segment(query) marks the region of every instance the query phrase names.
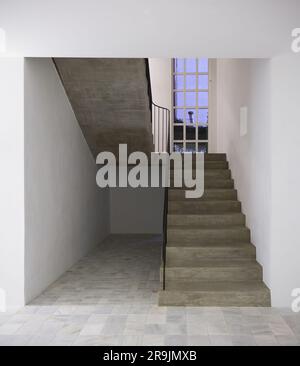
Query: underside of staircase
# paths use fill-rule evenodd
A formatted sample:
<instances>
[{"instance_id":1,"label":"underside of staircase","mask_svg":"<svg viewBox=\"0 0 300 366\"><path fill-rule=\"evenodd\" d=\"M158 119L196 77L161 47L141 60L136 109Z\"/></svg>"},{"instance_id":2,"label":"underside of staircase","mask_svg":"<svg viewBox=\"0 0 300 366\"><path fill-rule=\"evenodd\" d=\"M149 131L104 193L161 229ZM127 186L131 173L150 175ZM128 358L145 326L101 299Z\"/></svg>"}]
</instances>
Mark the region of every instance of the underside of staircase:
<instances>
[{"instance_id":1,"label":"underside of staircase","mask_svg":"<svg viewBox=\"0 0 300 366\"><path fill-rule=\"evenodd\" d=\"M119 144L127 144L128 153L139 151L149 154L153 149L153 141L151 129L151 113L149 97L149 81L147 77L147 69L145 59L141 58L54 58L53 60L80 127L91 151L95 158L100 152L108 151L113 153L118 158Z\"/></svg>"},{"instance_id":2,"label":"underside of staircase","mask_svg":"<svg viewBox=\"0 0 300 366\"><path fill-rule=\"evenodd\" d=\"M270 292L262 279L262 267L256 260L256 248L251 242L250 231L245 224L245 217L241 210L241 204L238 199L225 154L205 154L205 166L204 195L199 199L185 199L185 188L169 188L168 195L168 211L165 279L165 289L159 292L159 305L178 306L270 306Z\"/></svg>"}]
</instances>

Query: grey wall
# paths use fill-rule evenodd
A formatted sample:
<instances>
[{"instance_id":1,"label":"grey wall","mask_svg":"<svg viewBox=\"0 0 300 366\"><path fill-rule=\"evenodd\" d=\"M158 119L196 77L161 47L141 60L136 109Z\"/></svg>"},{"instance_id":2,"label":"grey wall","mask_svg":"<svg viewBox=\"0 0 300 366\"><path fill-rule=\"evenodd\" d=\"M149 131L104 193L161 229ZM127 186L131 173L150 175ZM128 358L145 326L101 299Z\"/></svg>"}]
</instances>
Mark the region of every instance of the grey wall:
<instances>
[{"instance_id":1,"label":"grey wall","mask_svg":"<svg viewBox=\"0 0 300 366\"><path fill-rule=\"evenodd\" d=\"M109 192L96 186L95 178L96 174L96 165L91 153L83 136L51 59L25 59L25 66L25 245L25 302L29 301L40 293L103 239L109 232Z\"/></svg>"},{"instance_id":2,"label":"grey wall","mask_svg":"<svg viewBox=\"0 0 300 366\"><path fill-rule=\"evenodd\" d=\"M162 233L164 196L164 190L161 188L132 188L110 188L110 225L112 233L153 233L155 234Z\"/></svg>"}]
</instances>

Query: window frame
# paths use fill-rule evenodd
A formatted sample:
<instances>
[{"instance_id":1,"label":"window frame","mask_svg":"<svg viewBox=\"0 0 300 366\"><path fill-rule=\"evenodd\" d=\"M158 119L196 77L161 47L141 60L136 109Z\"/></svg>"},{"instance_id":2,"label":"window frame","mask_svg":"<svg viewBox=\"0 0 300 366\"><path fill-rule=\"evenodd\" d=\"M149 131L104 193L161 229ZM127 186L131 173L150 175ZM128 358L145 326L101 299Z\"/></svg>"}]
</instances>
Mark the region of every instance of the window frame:
<instances>
[{"instance_id":1,"label":"window frame","mask_svg":"<svg viewBox=\"0 0 300 366\"><path fill-rule=\"evenodd\" d=\"M208 58L208 68L207 72L198 72L199 62L199 58L195 58L196 62L196 72L186 72L186 58L184 58L184 72L175 72L175 64L176 58L173 58L172 61L171 73L172 85L172 126L171 141L172 151L174 151L175 143L179 143L183 145L183 149L185 152L187 143L195 143L195 151L198 151L199 144L205 143L207 146L207 153L209 146L209 133L210 107L209 109L210 101L210 61ZM207 124L208 134L207 139L199 139L198 132L198 127L201 125L198 120L199 112L202 109L208 110L208 117ZM196 75L196 89L186 89L186 75ZM196 96L196 106L190 106L186 105L186 92L195 92ZM193 124L189 124L186 119L187 109L193 109L196 111L197 119ZM208 92L208 101L207 106L199 106L199 92ZM186 125L191 126L195 126L195 140L191 140L186 138ZM208 79L208 89L199 89L199 75L206 75ZM184 98L183 106L175 106L175 92L183 92L184 94L183 98ZM183 123L175 123L175 113L176 109L183 109L184 116ZM183 140L174 139L174 130L175 126L181 126L183 129ZM183 75L183 89L175 89L175 75Z\"/></svg>"}]
</instances>

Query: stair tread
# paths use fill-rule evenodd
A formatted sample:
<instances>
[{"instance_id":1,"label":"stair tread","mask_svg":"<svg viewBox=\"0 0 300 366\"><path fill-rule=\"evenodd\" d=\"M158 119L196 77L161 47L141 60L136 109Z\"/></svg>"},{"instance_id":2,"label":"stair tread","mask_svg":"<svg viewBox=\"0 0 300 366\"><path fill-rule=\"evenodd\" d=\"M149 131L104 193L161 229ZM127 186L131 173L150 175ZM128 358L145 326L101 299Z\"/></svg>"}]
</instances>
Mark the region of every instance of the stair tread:
<instances>
[{"instance_id":1,"label":"stair tread","mask_svg":"<svg viewBox=\"0 0 300 366\"><path fill-rule=\"evenodd\" d=\"M187 291L200 292L239 292L264 291L269 291L268 287L261 281L223 281L217 281L197 282L177 281L173 281L169 280L166 284L166 291L178 291L183 292Z\"/></svg>"},{"instance_id":2,"label":"stair tread","mask_svg":"<svg viewBox=\"0 0 300 366\"><path fill-rule=\"evenodd\" d=\"M225 204L225 205L230 203L234 203L241 202L238 200L225 200L227 201L222 200L218 200L214 199L207 201L198 201L195 199L187 199L183 201L180 201L180 203L196 203L200 205L205 204L203 205L207 204L218 203ZM171 203L175 203L175 201L174 201Z\"/></svg>"},{"instance_id":3,"label":"stair tread","mask_svg":"<svg viewBox=\"0 0 300 366\"><path fill-rule=\"evenodd\" d=\"M224 231L225 230L227 231L236 229L237 230L245 230L249 231L249 228L244 225L229 225L225 227L223 226L213 225L204 227L200 227L193 225L187 225L183 226L175 225L168 225L168 231L169 229L176 230L182 230L180 231L188 230L193 229L191 230L204 231L211 231L220 230Z\"/></svg>"},{"instance_id":4,"label":"stair tread","mask_svg":"<svg viewBox=\"0 0 300 366\"><path fill-rule=\"evenodd\" d=\"M211 259L207 260L199 260L197 267L187 266L171 266L167 265L165 269L187 269L191 270L194 269L196 270L202 268L225 268L254 267L260 268L261 266L255 259L247 261L237 259L233 261L231 260L225 259L227 260L221 259Z\"/></svg>"},{"instance_id":5,"label":"stair tread","mask_svg":"<svg viewBox=\"0 0 300 366\"><path fill-rule=\"evenodd\" d=\"M218 242L210 244L204 243L200 243L196 245L192 245L192 243L187 243L184 247L185 249L192 248L190 249L201 248L239 248L256 247L250 242L234 242L228 243L221 241L222 242ZM178 242L168 242L167 244L167 248L182 248L182 245L178 245Z\"/></svg>"},{"instance_id":6,"label":"stair tread","mask_svg":"<svg viewBox=\"0 0 300 366\"><path fill-rule=\"evenodd\" d=\"M204 193L210 193L208 194L217 193L237 193L237 191L235 188L231 187L229 188L206 188L204 189ZM177 187L179 188L174 187L170 187L169 190L169 192L170 194L179 192L179 190L183 194L185 193L186 189L185 187Z\"/></svg>"},{"instance_id":7,"label":"stair tread","mask_svg":"<svg viewBox=\"0 0 300 366\"><path fill-rule=\"evenodd\" d=\"M246 216L241 212L235 212L227 211L229 212L211 213L212 212L204 213L194 213L196 214L191 213L185 214L187 213L168 213L168 216L173 216L171 217L178 216L199 216L203 217L222 216L235 216L233 217L242 216Z\"/></svg>"}]
</instances>

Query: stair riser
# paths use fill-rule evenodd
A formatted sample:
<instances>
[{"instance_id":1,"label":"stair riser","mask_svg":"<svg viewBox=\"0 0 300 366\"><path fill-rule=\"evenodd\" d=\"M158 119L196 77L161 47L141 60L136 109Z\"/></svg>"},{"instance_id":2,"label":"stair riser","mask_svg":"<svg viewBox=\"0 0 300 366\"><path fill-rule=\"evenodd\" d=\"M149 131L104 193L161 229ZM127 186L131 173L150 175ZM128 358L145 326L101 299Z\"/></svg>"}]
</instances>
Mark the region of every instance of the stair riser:
<instances>
[{"instance_id":1,"label":"stair riser","mask_svg":"<svg viewBox=\"0 0 300 366\"><path fill-rule=\"evenodd\" d=\"M257 291L253 293L239 292L222 293L198 292L194 292L186 293L174 291L160 291L159 298L159 306L203 306L226 307L267 307L271 306L270 300L270 296L268 291Z\"/></svg>"},{"instance_id":2,"label":"stair riser","mask_svg":"<svg viewBox=\"0 0 300 366\"><path fill-rule=\"evenodd\" d=\"M232 281L247 281L262 280L262 271L259 265L248 266L246 261L243 266L231 267L217 267L179 268L166 268L165 273L166 277L166 281Z\"/></svg>"},{"instance_id":3,"label":"stair riser","mask_svg":"<svg viewBox=\"0 0 300 366\"><path fill-rule=\"evenodd\" d=\"M226 161L205 161L204 166L205 170L208 169L228 169L228 162Z\"/></svg>"},{"instance_id":4,"label":"stair riser","mask_svg":"<svg viewBox=\"0 0 300 366\"><path fill-rule=\"evenodd\" d=\"M204 156L204 160L207 161L226 161L226 154L220 154L208 153L210 154L205 154Z\"/></svg>"},{"instance_id":5,"label":"stair riser","mask_svg":"<svg viewBox=\"0 0 300 366\"><path fill-rule=\"evenodd\" d=\"M168 204L168 214L199 214L201 213L205 214L214 213L218 213L241 212L241 206L240 202L236 201L213 202L207 201L198 202L191 199L184 201L170 201Z\"/></svg>"},{"instance_id":6,"label":"stair riser","mask_svg":"<svg viewBox=\"0 0 300 366\"><path fill-rule=\"evenodd\" d=\"M208 179L229 179L231 178L231 174L230 170L218 170L210 169L204 171L204 180L205 178ZM174 170L170 170L170 179L173 185L174 174ZM192 178L196 176L195 170L193 170L192 174ZM184 177L185 173L183 171L182 173L182 177ZM180 176L179 172L178 174L177 172L178 176Z\"/></svg>"},{"instance_id":7,"label":"stair riser","mask_svg":"<svg viewBox=\"0 0 300 366\"><path fill-rule=\"evenodd\" d=\"M247 228L241 229L220 229L216 230L198 229L170 229L169 227L167 234L168 242L179 242L186 243L195 242L201 244L209 244L217 242L250 242L250 232Z\"/></svg>"},{"instance_id":8,"label":"stair riser","mask_svg":"<svg viewBox=\"0 0 300 366\"><path fill-rule=\"evenodd\" d=\"M202 227L216 226L220 227L224 226L224 227L228 226L243 225L245 224L245 216L242 214L233 214L211 215L174 215L170 214L168 217L168 225L183 227L187 226L195 226L199 228Z\"/></svg>"},{"instance_id":9,"label":"stair riser","mask_svg":"<svg viewBox=\"0 0 300 366\"><path fill-rule=\"evenodd\" d=\"M206 161L205 160L204 165L205 170L212 170L216 169L220 170L221 169L225 169L225 170L229 168L228 162L226 161ZM170 169L173 170L177 168L177 165L172 162L170 162ZM196 167L195 160L193 160L192 168L194 168ZM184 159L182 159L182 163L183 165L185 164ZM189 161L189 165L190 167L190 163Z\"/></svg>"},{"instance_id":10,"label":"stair riser","mask_svg":"<svg viewBox=\"0 0 300 366\"><path fill-rule=\"evenodd\" d=\"M190 248L178 247L167 247L167 266L180 267L188 266L186 267L195 267L199 266L203 260L217 259L238 260L255 260L255 247L249 244L246 248L216 247L211 248L207 247Z\"/></svg>"},{"instance_id":11,"label":"stair riser","mask_svg":"<svg viewBox=\"0 0 300 366\"><path fill-rule=\"evenodd\" d=\"M204 161L211 161L216 162L225 161L226 163L226 154L220 153L206 153L208 154L204 154ZM192 161L195 161L196 158L196 154L193 154L192 159ZM184 158L182 153L182 155L182 161Z\"/></svg>"},{"instance_id":12,"label":"stair riser","mask_svg":"<svg viewBox=\"0 0 300 366\"><path fill-rule=\"evenodd\" d=\"M203 196L195 200L237 200L237 194L236 190L232 190L228 189L228 190L217 191L205 190ZM185 190L180 190L170 189L168 193L168 197L169 201L179 201L186 200L185 195Z\"/></svg>"},{"instance_id":13,"label":"stair riser","mask_svg":"<svg viewBox=\"0 0 300 366\"><path fill-rule=\"evenodd\" d=\"M208 178L204 180L204 188L207 189L233 189L234 187L234 181L231 179L214 179Z\"/></svg>"}]
</instances>

